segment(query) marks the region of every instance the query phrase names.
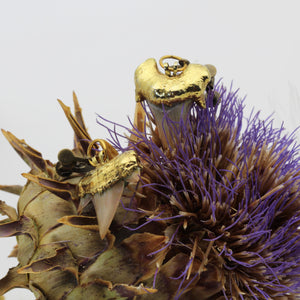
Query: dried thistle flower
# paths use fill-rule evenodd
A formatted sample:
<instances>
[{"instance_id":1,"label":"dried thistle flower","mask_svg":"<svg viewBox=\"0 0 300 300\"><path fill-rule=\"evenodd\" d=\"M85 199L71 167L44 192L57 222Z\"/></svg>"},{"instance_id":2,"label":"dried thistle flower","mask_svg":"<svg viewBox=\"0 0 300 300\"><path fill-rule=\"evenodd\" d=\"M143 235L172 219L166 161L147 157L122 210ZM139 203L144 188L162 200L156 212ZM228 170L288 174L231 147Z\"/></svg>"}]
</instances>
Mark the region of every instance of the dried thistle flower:
<instances>
[{"instance_id":1,"label":"dried thistle flower","mask_svg":"<svg viewBox=\"0 0 300 300\"><path fill-rule=\"evenodd\" d=\"M148 129L141 131L137 128L130 132L132 141L129 147L135 150L141 160L142 166L139 191L143 196L136 195L140 204L127 207L128 210L135 209L146 217L136 230L155 231L159 228L168 238L168 242L160 251L167 251L163 264L159 266L162 271L170 264L169 268L177 271L168 278L159 272L156 277L156 287L172 293L170 285L174 288L173 295L176 299L295 299L300 291L300 180L299 147L291 136L283 135L283 128L273 128L272 119L260 120L259 114L253 115L246 121L246 128L242 131L243 118L243 101L239 101L235 92L226 92L225 88L219 87L221 98L219 106L213 107L213 95L208 96L207 109L201 109L198 105L194 105L188 118L177 123L165 116L166 122L172 132L165 136L170 147L164 147L150 112L146 113ZM124 151L117 136L111 131L116 148ZM172 286L171 277L180 283ZM160 281L167 286L165 290Z\"/></svg>"},{"instance_id":2,"label":"dried thistle flower","mask_svg":"<svg viewBox=\"0 0 300 300\"><path fill-rule=\"evenodd\" d=\"M208 91L205 106L194 103L191 108L176 106L176 112L169 114L162 104L159 114L164 123L160 123L145 104L138 103L132 130L121 125L121 130L128 129L129 136L122 136L114 123L113 130L100 117L99 122L108 128L114 149L109 145L112 157L124 157L116 151L134 154L138 159L139 175L129 176L122 170L116 178L119 182L109 180L93 181L99 171L104 177L105 164L97 165L98 150L90 147L94 143L86 130L81 114L81 110L74 93L75 115L71 114L70 109L61 102L63 109L75 132L75 149L61 151L57 165L42 158L40 153L8 132L3 133L21 157L29 164L31 171L23 175L29 180L22 190L17 186L1 186L0 188L20 195L17 212L4 202L0 203L0 213L7 215L7 219L0 222L0 236L17 236L18 247L11 254L18 257L19 265L9 271L6 277L0 280L0 295L15 287L29 288L38 299L162 299L206 299L210 300L233 299L298 299L300 292L300 164L298 152L299 148L292 136L284 135L283 128L273 128L272 119L260 120L258 114L251 116L243 125L243 101L238 100L236 93L219 86L216 90L220 96L220 103L216 107L213 91ZM101 216L105 203L109 205L107 222ZM100 206L94 195L99 192L102 198ZM112 166L113 158L109 158L111 173L117 173ZM126 146L123 146L121 137L125 138ZM130 159L135 169L137 165L134 160ZM117 195L110 205L112 195Z\"/></svg>"}]
</instances>

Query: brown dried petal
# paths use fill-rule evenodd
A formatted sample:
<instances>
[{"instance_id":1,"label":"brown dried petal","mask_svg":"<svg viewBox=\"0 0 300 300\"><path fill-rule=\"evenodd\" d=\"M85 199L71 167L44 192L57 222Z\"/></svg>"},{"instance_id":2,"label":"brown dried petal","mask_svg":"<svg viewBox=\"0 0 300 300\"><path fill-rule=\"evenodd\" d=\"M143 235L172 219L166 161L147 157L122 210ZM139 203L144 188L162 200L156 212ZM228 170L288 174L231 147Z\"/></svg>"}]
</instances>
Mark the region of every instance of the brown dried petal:
<instances>
[{"instance_id":1,"label":"brown dried petal","mask_svg":"<svg viewBox=\"0 0 300 300\"><path fill-rule=\"evenodd\" d=\"M22 176L46 189L59 197L63 199L71 201L71 200L75 200L77 197L76 185L66 182L61 182L54 180L34 175L27 173L23 173Z\"/></svg>"},{"instance_id":2,"label":"brown dried petal","mask_svg":"<svg viewBox=\"0 0 300 300\"><path fill-rule=\"evenodd\" d=\"M98 230L97 231L68 226L69 225L61 225L50 230L44 237L40 242L41 245L48 245L50 246L56 243L68 246L74 257L80 261L85 259L94 257L98 253L102 252L111 247L111 243L109 239L100 240ZM99 226L95 225L97 228Z\"/></svg>"},{"instance_id":3,"label":"brown dried petal","mask_svg":"<svg viewBox=\"0 0 300 300\"><path fill-rule=\"evenodd\" d=\"M136 262L132 261L129 252L122 248L115 248L115 247L101 254L97 259L81 276L81 284L87 284L95 282L95 280L99 279L109 281L113 283L132 284L137 280L137 276L141 273L139 266ZM119 271L122 270L122 272Z\"/></svg>"},{"instance_id":4,"label":"brown dried petal","mask_svg":"<svg viewBox=\"0 0 300 300\"><path fill-rule=\"evenodd\" d=\"M35 273L39 273L52 270L55 269L59 269L64 271L68 271L77 276L78 271L77 269L76 262L73 257L70 251L67 247L61 247L63 248L56 249L54 256L34 260L29 264L21 268L19 268L18 273L20 274Z\"/></svg>"},{"instance_id":5,"label":"brown dried petal","mask_svg":"<svg viewBox=\"0 0 300 300\"><path fill-rule=\"evenodd\" d=\"M166 263L162 266L158 274L157 274L155 287L159 292L155 294L144 295L143 297L138 297L139 300L143 299L150 300L166 300L173 299L177 292L181 279L176 279L178 280L172 279L180 276L184 269L189 259L187 255L180 253L171 259ZM144 283L148 286L154 280L151 278ZM188 282L186 279L185 286Z\"/></svg>"},{"instance_id":6,"label":"brown dried petal","mask_svg":"<svg viewBox=\"0 0 300 300\"><path fill-rule=\"evenodd\" d=\"M21 288L28 288L28 279L26 275L24 274L20 274L16 271L18 271L18 267L15 267L10 269L5 277L0 280L0 293L1 295L5 293L11 289L18 287Z\"/></svg>"},{"instance_id":7,"label":"brown dried petal","mask_svg":"<svg viewBox=\"0 0 300 300\"><path fill-rule=\"evenodd\" d=\"M79 151L80 149L81 154L86 154L87 149L89 145L89 141L91 141L92 140L85 127L83 121L80 110L81 110L79 106L77 100L77 96L73 97L73 98L75 106L75 117L71 112L70 107L66 106L62 101L58 99L58 101L62 108L73 130L75 134L75 141L78 147L79 146L80 146Z\"/></svg>"},{"instance_id":8,"label":"brown dried petal","mask_svg":"<svg viewBox=\"0 0 300 300\"><path fill-rule=\"evenodd\" d=\"M120 300L124 300L128 298L122 297L121 296L118 292L119 291L113 290L111 288L112 286L110 282L107 282L99 279L94 282L90 284L78 286L71 291L64 299L69 300L80 299L97 300L101 299Z\"/></svg>"},{"instance_id":9,"label":"brown dried petal","mask_svg":"<svg viewBox=\"0 0 300 300\"><path fill-rule=\"evenodd\" d=\"M37 242L38 239L36 230L34 222L29 218L25 217L27 216L23 216L18 220L6 223L0 225L0 236L3 237L7 237L16 236L22 234L26 234L30 236L32 240Z\"/></svg>"},{"instance_id":10,"label":"brown dried petal","mask_svg":"<svg viewBox=\"0 0 300 300\"><path fill-rule=\"evenodd\" d=\"M0 213L4 215L7 215L10 219L10 220L14 221L18 219L17 213L15 209L12 207L8 205L3 201L0 200Z\"/></svg>"},{"instance_id":11,"label":"brown dried petal","mask_svg":"<svg viewBox=\"0 0 300 300\"><path fill-rule=\"evenodd\" d=\"M65 224L70 226L88 230L93 231L98 231L99 229L97 223L97 219L96 217L92 217L79 215L68 215L70 216L65 216L57 220L58 224L59 223Z\"/></svg>"},{"instance_id":12,"label":"brown dried petal","mask_svg":"<svg viewBox=\"0 0 300 300\"><path fill-rule=\"evenodd\" d=\"M131 285L149 277L153 276L157 267L155 263L160 263L165 255L167 250L162 251L157 254L150 256L148 254L163 247L166 241L166 237L147 233L142 234L135 234L124 240L119 248L113 248L100 255L93 265L92 265L81 275L81 283L87 284L99 278L103 280L111 281L114 284L127 284Z\"/></svg>"},{"instance_id":13,"label":"brown dried petal","mask_svg":"<svg viewBox=\"0 0 300 300\"><path fill-rule=\"evenodd\" d=\"M126 297L131 298L135 296L149 294L155 294L157 291L157 289L144 287L143 283L138 286L134 286L130 285L121 284L119 285L115 285L113 288L113 290L117 291L122 297Z\"/></svg>"},{"instance_id":14,"label":"brown dried petal","mask_svg":"<svg viewBox=\"0 0 300 300\"><path fill-rule=\"evenodd\" d=\"M206 264L205 269L201 274L196 286L192 287L194 288L188 292L184 295L183 299L187 300L200 299L204 299L202 300L209 299L216 294L221 291L223 284L221 278L220 270L216 265L212 264Z\"/></svg>"},{"instance_id":15,"label":"brown dried petal","mask_svg":"<svg viewBox=\"0 0 300 300\"><path fill-rule=\"evenodd\" d=\"M160 266L168 251L168 247L152 255L148 255L162 248L167 244L168 238L161 235L157 235L145 232L140 234L135 234L126 239L121 244L128 249L133 260L138 263L142 271L143 276L140 277L138 281L141 282L141 281L153 276L158 267Z\"/></svg>"},{"instance_id":16,"label":"brown dried petal","mask_svg":"<svg viewBox=\"0 0 300 300\"><path fill-rule=\"evenodd\" d=\"M30 202L34 201L34 200L38 195L44 191L44 189L38 185L32 182L28 181L24 187L24 188L20 196L18 203L18 211L19 215L23 215L25 209Z\"/></svg>"},{"instance_id":17,"label":"brown dried petal","mask_svg":"<svg viewBox=\"0 0 300 300\"><path fill-rule=\"evenodd\" d=\"M35 199L28 204L25 211L25 215L35 220L36 226L38 227L39 233L41 239L45 233L51 228L58 225L58 219L66 215L72 215L76 214L76 208L73 202L66 201L43 189L35 198Z\"/></svg>"},{"instance_id":18,"label":"brown dried petal","mask_svg":"<svg viewBox=\"0 0 300 300\"><path fill-rule=\"evenodd\" d=\"M52 176L53 173L51 171L52 164L49 162L44 160L42 157L41 153L31 147L23 140L21 140L16 137L11 133L7 131L3 130L2 131L3 134L12 146L21 157L31 168L37 172L42 172L51 176Z\"/></svg>"},{"instance_id":19,"label":"brown dried petal","mask_svg":"<svg viewBox=\"0 0 300 300\"><path fill-rule=\"evenodd\" d=\"M17 257L18 255L18 245L15 245L13 249L9 255L7 256L10 257Z\"/></svg>"},{"instance_id":20,"label":"brown dried petal","mask_svg":"<svg viewBox=\"0 0 300 300\"><path fill-rule=\"evenodd\" d=\"M40 295L45 295L45 298L40 298L43 300L60 300L65 299L66 294L70 293L78 284L76 276L71 272L67 271L63 271L60 269L56 270L53 270L46 272L34 274L29 274L30 282L34 283L34 288L35 286L36 291L40 291ZM77 298L72 298L75 299Z\"/></svg>"},{"instance_id":21,"label":"brown dried petal","mask_svg":"<svg viewBox=\"0 0 300 300\"><path fill-rule=\"evenodd\" d=\"M0 185L0 190L8 192L13 194L20 195L23 189L23 186L19 185Z\"/></svg>"}]
</instances>

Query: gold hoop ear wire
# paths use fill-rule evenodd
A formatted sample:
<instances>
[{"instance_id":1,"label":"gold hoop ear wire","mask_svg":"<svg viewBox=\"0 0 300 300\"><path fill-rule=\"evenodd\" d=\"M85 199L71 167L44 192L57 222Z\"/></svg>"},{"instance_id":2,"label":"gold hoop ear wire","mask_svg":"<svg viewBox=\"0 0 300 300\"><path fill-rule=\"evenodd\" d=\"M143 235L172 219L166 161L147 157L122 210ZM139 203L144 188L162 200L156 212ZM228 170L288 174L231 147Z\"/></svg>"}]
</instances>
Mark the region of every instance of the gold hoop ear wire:
<instances>
[{"instance_id":1,"label":"gold hoop ear wire","mask_svg":"<svg viewBox=\"0 0 300 300\"><path fill-rule=\"evenodd\" d=\"M100 152L103 157L101 157L101 161L104 162L107 160L111 160L113 158L118 155L118 153L116 149L109 143L106 141L102 139L94 139L89 145L87 151L87 156L91 157L92 156L91 154L93 147L98 142L103 150ZM96 155L89 160L89 161L92 166L95 166L99 164L99 160L98 162Z\"/></svg>"},{"instance_id":2,"label":"gold hoop ear wire","mask_svg":"<svg viewBox=\"0 0 300 300\"><path fill-rule=\"evenodd\" d=\"M189 64L189 61L178 56L172 55L164 55L166 56L162 56L159 61L160 66L165 70L168 65L164 64L163 61L167 59L174 59L180 61L178 62L183 62L183 66L182 67L178 67L176 71L179 72L183 72Z\"/></svg>"}]
</instances>

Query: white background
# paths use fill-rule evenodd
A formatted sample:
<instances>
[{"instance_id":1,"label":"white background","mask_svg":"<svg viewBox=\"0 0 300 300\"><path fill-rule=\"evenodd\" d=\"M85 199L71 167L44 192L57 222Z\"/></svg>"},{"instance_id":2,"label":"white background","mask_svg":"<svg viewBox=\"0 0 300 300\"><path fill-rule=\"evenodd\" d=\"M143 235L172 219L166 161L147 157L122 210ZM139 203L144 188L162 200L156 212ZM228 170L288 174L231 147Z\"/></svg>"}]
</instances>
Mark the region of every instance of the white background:
<instances>
[{"instance_id":1,"label":"white background","mask_svg":"<svg viewBox=\"0 0 300 300\"><path fill-rule=\"evenodd\" d=\"M134 116L134 85L133 76L135 68L150 56L159 59L162 55L173 54L201 64L212 63L218 68L218 77L228 86L233 81L234 88L240 88L240 97L246 97L247 113L254 105L265 117L273 112L277 124L284 120L288 131L292 130L299 125L300 55L300 1L253 0L249 1L220 0L216 1L155 1L92 1L62 0L58 1L0 0L0 127L9 130L41 152L45 158L55 162L59 149L72 147L72 132L56 99L61 99L68 105L72 105L72 90L77 93L92 138L107 138L105 130L96 124L96 113L128 126L127 116ZM24 184L26 180L19 174L30 171L1 135L0 140L0 184ZM17 264L16 259L6 258L15 243L15 238L1 239L0 258L0 277L4 276L9 268ZM35 299L27 290L16 290L6 294L6 299ZM13 206L17 204L17 197L1 192L0 199Z\"/></svg>"}]
</instances>

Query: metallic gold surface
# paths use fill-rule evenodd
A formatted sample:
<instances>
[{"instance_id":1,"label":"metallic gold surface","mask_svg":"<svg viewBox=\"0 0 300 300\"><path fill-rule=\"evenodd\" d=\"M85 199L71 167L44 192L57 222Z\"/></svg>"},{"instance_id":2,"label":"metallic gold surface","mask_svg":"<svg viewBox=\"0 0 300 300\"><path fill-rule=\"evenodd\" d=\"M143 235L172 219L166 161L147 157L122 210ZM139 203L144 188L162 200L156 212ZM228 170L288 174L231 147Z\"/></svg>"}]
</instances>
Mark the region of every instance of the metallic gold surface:
<instances>
[{"instance_id":1,"label":"metallic gold surface","mask_svg":"<svg viewBox=\"0 0 300 300\"><path fill-rule=\"evenodd\" d=\"M99 143L105 153L105 160L107 159L111 159L118 155L117 149L116 151L111 144L106 141L102 139L94 139L89 145L87 151L87 156L92 156L92 149L95 144Z\"/></svg>"},{"instance_id":2,"label":"metallic gold surface","mask_svg":"<svg viewBox=\"0 0 300 300\"><path fill-rule=\"evenodd\" d=\"M168 106L188 100L192 100L197 102L204 108L206 107L205 100L205 92L207 87L213 79L217 69L211 65L190 64L187 60L182 59L176 56L165 56L160 59L160 63L164 68L166 73L164 74L159 71L156 61L152 58L148 59L137 68L135 72L136 100L138 102L146 100L156 105L164 104ZM162 62L167 58L176 59L177 59L180 63L172 67ZM179 74L176 72L178 71L182 72Z\"/></svg>"},{"instance_id":3,"label":"metallic gold surface","mask_svg":"<svg viewBox=\"0 0 300 300\"><path fill-rule=\"evenodd\" d=\"M189 61L177 56L171 55L166 55L162 57L161 57L159 61L160 66L164 69L166 75L169 76L176 76L180 73L184 71L187 66L189 65ZM163 61L169 59L174 59L178 61L179 62L171 66L167 63L163 63L165 62Z\"/></svg>"},{"instance_id":4,"label":"metallic gold surface","mask_svg":"<svg viewBox=\"0 0 300 300\"><path fill-rule=\"evenodd\" d=\"M79 182L78 187L78 192L80 197L82 197L86 194L90 194L94 195L96 193L102 193L111 187L119 181L124 179L132 174L139 166L136 154L132 149L119 155L115 157L107 162L103 164L99 164L95 169L90 172Z\"/></svg>"},{"instance_id":5,"label":"metallic gold surface","mask_svg":"<svg viewBox=\"0 0 300 300\"><path fill-rule=\"evenodd\" d=\"M87 155L91 157L92 155L93 146L99 144L102 148L103 150L99 152L90 159L89 162L91 165L96 167L99 163L101 164L105 163L118 155L117 151L111 144L106 141L102 139L94 139L89 145L87 151Z\"/></svg>"}]
</instances>

